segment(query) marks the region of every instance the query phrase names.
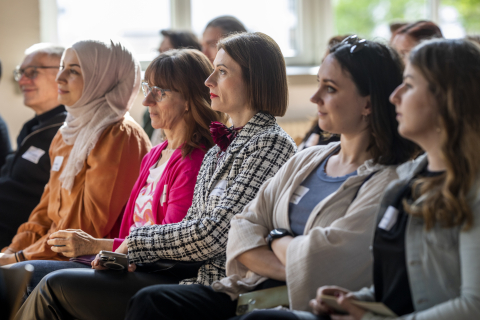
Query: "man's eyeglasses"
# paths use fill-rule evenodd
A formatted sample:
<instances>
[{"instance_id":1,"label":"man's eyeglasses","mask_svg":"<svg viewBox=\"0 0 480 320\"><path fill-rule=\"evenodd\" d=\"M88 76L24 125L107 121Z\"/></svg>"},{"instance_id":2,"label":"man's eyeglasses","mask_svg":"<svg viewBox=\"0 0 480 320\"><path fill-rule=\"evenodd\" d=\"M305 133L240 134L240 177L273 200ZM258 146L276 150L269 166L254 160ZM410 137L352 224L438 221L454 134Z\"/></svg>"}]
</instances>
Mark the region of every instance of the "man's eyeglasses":
<instances>
[{"instance_id":1,"label":"man's eyeglasses","mask_svg":"<svg viewBox=\"0 0 480 320\"><path fill-rule=\"evenodd\" d=\"M38 70L36 69L42 69L59 68L59 66L30 66L24 69L21 69L18 65L14 71L14 79L18 82L21 78L23 74L26 78L33 80L38 76Z\"/></svg>"},{"instance_id":2,"label":"man's eyeglasses","mask_svg":"<svg viewBox=\"0 0 480 320\"><path fill-rule=\"evenodd\" d=\"M367 41L366 39L359 39L357 35L351 35L343 40L341 43L343 45L350 45L350 53L352 53L352 54L361 50L366 46L368 46Z\"/></svg>"},{"instance_id":3,"label":"man's eyeglasses","mask_svg":"<svg viewBox=\"0 0 480 320\"><path fill-rule=\"evenodd\" d=\"M145 97L149 95L148 94L152 93L153 97L154 97L155 101L160 102L162 101L162 99L166 92L173 91L169 89L163 89L156 86L154 86L150 87L147 82L142 82L141 87Z\"/></svg>"}]
</instances>

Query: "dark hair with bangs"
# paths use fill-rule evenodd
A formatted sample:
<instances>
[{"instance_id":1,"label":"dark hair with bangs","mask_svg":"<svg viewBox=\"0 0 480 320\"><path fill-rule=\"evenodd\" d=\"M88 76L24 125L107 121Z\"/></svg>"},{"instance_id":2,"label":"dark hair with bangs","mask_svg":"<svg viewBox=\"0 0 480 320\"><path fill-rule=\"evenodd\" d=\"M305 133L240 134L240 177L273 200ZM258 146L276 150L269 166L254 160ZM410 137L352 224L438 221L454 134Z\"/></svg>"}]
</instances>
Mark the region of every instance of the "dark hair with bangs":
<instances>
[{"instance_id":1,"label":"dark hair with bangs","mask_svg":"<svg viewBox=\"0 0 480 320\"><path fill-rule=\"evenodd\" d=\"M259 32L253 33L243 33L231 35L219 41L217 45L218 50L222 49L236 62L240 65L244 82L246 84L250 105L253 110L258 112L260 111L268 113L274 116L282 116L286 113L288 102L288 91L285 61L278 44L269 36Z\"/></svg>"},{"instance_id":2,"label":"dark hair with bangs","mask_svg":"<svg viewBox=\"0 0 480 320\"><path fill-rule=\"evenodd\" d=\"M348 72L356 86L361 96L370 96L372 111L369 117L369 124L371 131L370 143L368 148L372 155L375 163L387 165L400 164L410 159L418 153L419 148L412 142L400 136L397 129L398 124L394 105L390 103L389 96L403 80L403 64L397 52L385 45L371 41L366 41L366 45L358 52L350 53L351 46L341 43L335 46L330 50L331 54L339 63L344 71Z\"/></svg>"},{"instance_id":3,"label":"dark hair with bangs","mask_svg":"<svg viewBox=\"0 0 480 320\"><path fill-rule=\"evenodd\" d=\"M206 150L210 149L214 144L209 130L209 126L212 121L217 121L226 122L226 117L223 113L212 110L210 104L211 102L209 88L205 86L204 82L213 71L213 66L207 57L199 51L194 49L174 49L161 54L152 61L145 72L145 79L149 84L179 92L188 103L189 107L185 113L184 118L187 124L187 135L186 140L182 147L182 157L190 155L193 150L200 147Z\"/></svg>"}]
</instances>

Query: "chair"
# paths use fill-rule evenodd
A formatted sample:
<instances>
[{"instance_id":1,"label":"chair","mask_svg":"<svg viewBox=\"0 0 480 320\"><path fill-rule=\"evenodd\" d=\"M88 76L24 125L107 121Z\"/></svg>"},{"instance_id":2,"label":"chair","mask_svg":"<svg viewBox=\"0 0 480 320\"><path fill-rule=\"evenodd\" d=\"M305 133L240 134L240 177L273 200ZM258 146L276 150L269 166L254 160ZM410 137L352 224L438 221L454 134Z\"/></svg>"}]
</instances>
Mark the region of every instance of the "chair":
<instances>
[{"instance_id":1,"label":"chair","mask_svg":"<svg viewBox=\"0 0 480 320\"><path fill-rule=\"evenodd\" d=\"M27 285L32 275L34 268L31 264L27 264L24 269L11 269L7 267L0 267L1 274L3 274L3 278L7 294L6 298L9 308L9 312L8 319L13 320L22 302L23 297L26 291Z\"/></svg>"}]
</instances>

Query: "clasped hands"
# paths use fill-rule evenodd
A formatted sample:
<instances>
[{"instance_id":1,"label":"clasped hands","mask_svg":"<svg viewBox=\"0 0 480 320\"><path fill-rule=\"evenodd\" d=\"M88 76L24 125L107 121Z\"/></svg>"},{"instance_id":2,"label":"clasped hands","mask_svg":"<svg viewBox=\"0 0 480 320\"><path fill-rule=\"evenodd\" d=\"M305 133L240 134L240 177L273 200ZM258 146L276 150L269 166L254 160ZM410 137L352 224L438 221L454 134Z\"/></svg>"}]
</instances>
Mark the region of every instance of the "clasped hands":
<instances>
[{"instance_id":1,"label":"clasped hands","mask_svg":"<svg viewBox=\"0 0 480 320\"><path fill-rule=\"evenodd\" d=\"M353 304L351 301L356 299L352 293L348 290L340 287L334 286L323 286L318 289L316 298L311 300L309 304L312 309L313 313L317 315L325 314L329 314L332 320L361 320L367 311ZM335 311L322 301L321 296L326 295L335 296L338 304L349 313L345 315L335 313Z\"/></svg>"}]
</instances>

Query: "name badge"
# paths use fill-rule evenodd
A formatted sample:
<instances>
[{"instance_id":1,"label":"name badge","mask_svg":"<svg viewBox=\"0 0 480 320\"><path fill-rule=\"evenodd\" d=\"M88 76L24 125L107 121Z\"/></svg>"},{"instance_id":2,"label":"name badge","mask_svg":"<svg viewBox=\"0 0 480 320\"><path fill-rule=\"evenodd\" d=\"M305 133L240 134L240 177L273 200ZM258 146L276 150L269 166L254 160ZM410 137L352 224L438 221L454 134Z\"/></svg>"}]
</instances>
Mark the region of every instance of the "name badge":
<instances>
[{"instance_id":1,"label":"name badge","mask_svg":"<svg viewBox=\"0 0 480 320\"><path fill-rule=\"evenodd\" d=\"M63 156L56 156L54 160L54 162L52 166L52 171L59 171L62 165L64 158Z\"/></svg>"},{"instance_id":2,"label":"name badge","mask_svg":"<svg viewBox=\"0 0 480 320\"><path fill-rule=\"evenodd\" d=\"M166 202L167 192L167 184L165 184L163 190L160 201L161 206L164 206L162 205Z\"/></svg>"},{"instance_id":3,"label":"name badge","mask_svg":"<svg viewBox=\"0 0 480 320\"><path fill-rule=\"evenodd\" d=\"M295 205L299 203L303 197L307 194L310 189L306 187L299 185L291 196L290 203L296 204Z\"/></svg>"},{"instance_id":4,"label":"name badge","mask_svg":"<svg viewBox=\"0 0 480 320\"><path fill-rule=\"evenodd\" d=\"M27 160L35 164L38 164L39 159L45 154L45 151L39 148L33 147L35 146L30 146L30 147L22 156L22 158Z\"/></svg>"},{"instance_id":5,"label":"name badge","mask_svg":"<svg viewBox=\"0 0 480 320\"><path fill-rule=\"evenodd\" d=\"M214 188L210 194L209 196L222 196L227 186L227 181L225 180L221 180L217 182Z\"/></svg>"},{"instance_id":6,"label":"name badge","mask_svg":"<svg viewBox=\"0 0 480 320\"><path fill-rule=\"evenodd\" d=\"M378 227L387 231L390 231L397 221L399 210L392 206L389 206L386 211L383 217L378 226Z\"/></svg>"}]
</instances>

